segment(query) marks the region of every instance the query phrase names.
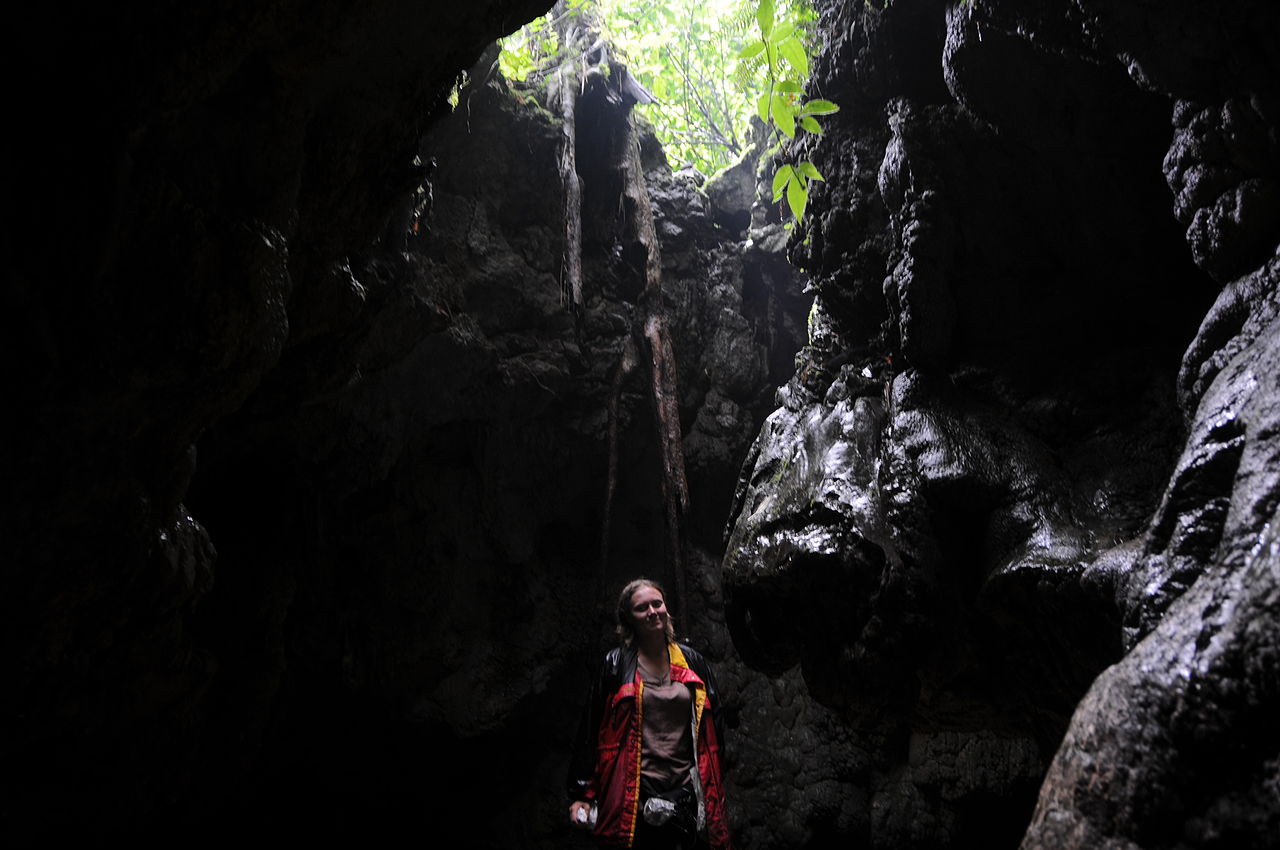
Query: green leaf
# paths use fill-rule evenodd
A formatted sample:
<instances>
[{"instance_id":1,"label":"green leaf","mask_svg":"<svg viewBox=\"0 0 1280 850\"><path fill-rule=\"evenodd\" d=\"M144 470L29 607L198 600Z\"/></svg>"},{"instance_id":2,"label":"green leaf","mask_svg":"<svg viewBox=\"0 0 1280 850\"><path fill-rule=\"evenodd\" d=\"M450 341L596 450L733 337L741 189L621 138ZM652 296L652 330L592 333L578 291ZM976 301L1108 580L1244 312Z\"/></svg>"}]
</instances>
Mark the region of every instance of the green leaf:
<instances>
[{"instance_id":1,"label":"green leaf","mask_svg":"<svg viewBox=\"0 0 1280 850\"><path fill-rule=\"evenodd\" d=\"M773 90L778 93L787 93L798 94L802 93L802 89L799 83L793 80L784 80L777 83Z\"/></svg>"},{"instance_id":2,"label":"green leaf","mask_svg":"<svg viewBox=\"0 0 1280 850\"><path fill-rule=\"evenodd\" d=\"M744 59L750 58L758 55L764 51L766 46L764 40L758 40L753 42L739 52L738 57Z\"/></svg>"},{"instance_id":3,"label":"green leaf","mask_svg":"<svg viewBox=\"0 0 1280 850\"><path fill-rule=\"evenodd\" d=\"M811 161L805 160L798 163L796 167L806 178L817 180L825 182L825 180L819 171Z\"/></svg>"},{"instance_id":4,"label":"green leaf","mask_svg":"<svg viewBox=\"0 0 1280 850\"><path fill-rule=\"evenodd\" d=\"M503 49L499 55L499 66L503 76L512 81L523 82L536 65L529 55L527 46L522 46L516 50Z\"/></svg>"},{"instance_id":5,"label":"green leaf","mask_svg":"<svg viewBox=\"0 0 1280 850\"><path fill-rule=\"evenodd\" d=\"M839 106L829 100L815 99L805 103L800 110L800 114L805 115L825 115L834 113L839 111Z\"/></svg>"},{"instance_id":6,"label":"green leaf","mask_svg":"<svg viewBox=\"0 0 1280 850\"><path fill-rule=\"evenodd\" d=\"M793 167L788 164L780 167L774 176L772 183L772 189L773 199L775 202L780 199L787 185L793 178Z\"/></svg>"},{"instance_id":7,"label":"green leaf","mask_svg":"<svg viewBox=\"0 0 1280 850\"><path fill-rule=\"evenodd\" d=\"M800 115L799 118L800 125L807 131L816 135L822 135L822 130L816 119L809 115Z\"/></svg>"},{"instance_id":8,"label":"green leaf","mask_svg":"<svg viewBox=\"0 0 1280 850\"><path fill-rule=\"evenodd\" d=\"M777 50L802 77L808 77L808 62L803 45L796 38L791 38L784 41L778 41Z\"/></svg>"},{"instance_id":9,"label":"green leaf","mask_svg":"<svg viewBox=\"0 0 1280 850\"><path fill-rule=\"evenodd\" d=\"M761 0L757 12L757 20L764 38L768 39L772 31L775 10L774 7L774 0Z\"/></svg>"},{"instance_id":10,"label":"green leaf","mask_svg":"<svg viewBox=\"0 0 1280 850\"><path fill-rule=\"evenodd\" d=\"M772 100L772 111L774 121L780 130L789 138L795 138L795 109L784 95L775 95Z\"/></svg>"},{"instance_id":11,"label":"green leaf","mask_svg":"<svg viewBox=\"0 0 1280 850\"><path fill-rule=\"evenodd\" d=\"M772 34L772 39L776 42L780 43L791 37L795 31L795 27L794 23L787 22L773 29Z\"/></svg>"},{"instance_id":12,"label":"green leaf","mask_svg":"<svg viewBox=\"0 0 1280 850\"><path fill-rule=\"evenodd\" d=\"M788 183L787 188L787 199L788 205L793 215L797 221L802 219L807 202L808 196L808 192L800 184L796 179Z\"/></svg>"},{"instance_id":13,"label":"green leaf","mask_svg":"<svg viewBox=\"0 0 1280 850\"><path fill-rule=\"evenodd\" d=\"M768 92L764 92L759 97L757 101L757 114L763 122L767 124L770 119L770 96Z\"/></svg>"}]
</instances>

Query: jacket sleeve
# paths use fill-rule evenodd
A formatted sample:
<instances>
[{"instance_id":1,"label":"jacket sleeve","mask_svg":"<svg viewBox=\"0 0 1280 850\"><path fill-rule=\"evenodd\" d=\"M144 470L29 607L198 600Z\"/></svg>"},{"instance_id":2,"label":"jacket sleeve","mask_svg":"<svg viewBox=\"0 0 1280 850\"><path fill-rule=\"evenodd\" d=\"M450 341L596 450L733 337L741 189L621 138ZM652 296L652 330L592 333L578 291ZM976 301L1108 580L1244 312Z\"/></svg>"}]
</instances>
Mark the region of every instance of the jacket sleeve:
<instances>
[{"instance_id":1,"label":"jacket sleeve","mask_svg":"<svg viewBox=\"0 0 1280 850\"><path fill-rule=\"evenodd\" d=\"M603 711L604 687L603 681L607 664L603 662L593 677L589 696L583 708L574 744L566 786L567 795L573 800L589 800L595 797L594 781L597 751L597 738Z\"/></svg>"}]
</instances>

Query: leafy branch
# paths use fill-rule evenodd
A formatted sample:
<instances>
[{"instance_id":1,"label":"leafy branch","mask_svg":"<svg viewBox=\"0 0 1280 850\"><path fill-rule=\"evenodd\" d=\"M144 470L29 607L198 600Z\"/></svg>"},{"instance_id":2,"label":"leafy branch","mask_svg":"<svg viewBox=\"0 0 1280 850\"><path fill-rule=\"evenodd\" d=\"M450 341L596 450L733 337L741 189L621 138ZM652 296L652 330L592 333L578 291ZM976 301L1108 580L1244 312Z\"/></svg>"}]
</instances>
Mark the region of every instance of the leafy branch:
<instances>
[{"instance_id":1,"label":"leafy branch","mask_svg":"<svg viewBox=\"0 0 1280 850\"><path fill-rule=\"evenodd\" d=\"M742 11L753 0L600 0L608 36L626 58L630 70L655 96L658 102L646 105L643 110L676 168L689 163L708 176L730 164L740 151L752 108L735 81L736 56L743 43L743 28L724 24L728 18L742 18Z\"/></svg>"},{"instance_id":2,"label":"leafy branch","mask_svg":"<svg viewBox=\"0 0 1280 850\"><path fill-rule=\"evenodd\" d=\"M819 118L839 110L832 101L806 98L813 11L807 0L561 0L550 17L535 21L502 42L501 67L506 78L535 86L565 62L564 19L590 11L603 37L610 42L641 84L657 99L644 108L673 163L689 163L708 175L726 166L741 150L752 111L772 130L773 140L767 155L791 148L798 133L822 134ZM787 207L796 219L803 217L812 181L824 179L812 162L793 157L778 167L772 183L775 203L786 197Z\"/></svg>"},{"instance_id":3,"label":"leafy branch","mask_svg":"<svg viewBox=\"0 0 1280 850\"><path fill-rule=\"evenodd\" d=\"M758 0L756 16L760 37L742 49L738 55L741 60L762 60L767 76L767 88L757 97L756 113L772 130L774 137L773 151L784 150L785 141L794 141L798 130L821 136L822 129L817 117L836 113L839 108L834 102L822 99L806 99L804 84L809 75L808 52L803 42L803 30L795 18L779 20L774 0ZM783 163L776 171L772 181L773 200L778 203L785 195L788 207L797 221L801 219L808 202L810 182L825 180L813 162L806 159Z\"/></svg>"}]
</instances>

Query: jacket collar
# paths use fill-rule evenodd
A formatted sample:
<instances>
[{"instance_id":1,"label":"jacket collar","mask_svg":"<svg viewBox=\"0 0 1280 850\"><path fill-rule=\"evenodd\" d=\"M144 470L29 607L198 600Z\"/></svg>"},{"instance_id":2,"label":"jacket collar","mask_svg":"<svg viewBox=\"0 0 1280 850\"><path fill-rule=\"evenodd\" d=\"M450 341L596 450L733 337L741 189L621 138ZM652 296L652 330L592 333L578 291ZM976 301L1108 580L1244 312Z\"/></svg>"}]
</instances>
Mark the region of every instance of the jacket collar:
<instances>
[{"instance_id":1,"label":"jacket collar","mask_svg":"<svg viewBox=\"0 0 1280 850\"><path fill-rule=\"evenodd\" d=\"M701 688L705 687L703 681L691 668L679 644L671 641L668 645L669 657L672 669L671 679L687 684L691 684Z\"/></svg>"},{"instance_id":2,"label":"jacket collar","mask_svg":"<svg viewBox=\"0 0 1280 850\"><path fill-rule=\"evenodd\" d=\"M705 688L705 684L699 675L693 671L680 645L672 640L668 645L669 660L672 668L671 678L676 681L693 685L699 688ZM637 648L634 644L627 648L623 658L622 681L627 682L636 680L639 676Z\"/></svg>"}]
</instances>

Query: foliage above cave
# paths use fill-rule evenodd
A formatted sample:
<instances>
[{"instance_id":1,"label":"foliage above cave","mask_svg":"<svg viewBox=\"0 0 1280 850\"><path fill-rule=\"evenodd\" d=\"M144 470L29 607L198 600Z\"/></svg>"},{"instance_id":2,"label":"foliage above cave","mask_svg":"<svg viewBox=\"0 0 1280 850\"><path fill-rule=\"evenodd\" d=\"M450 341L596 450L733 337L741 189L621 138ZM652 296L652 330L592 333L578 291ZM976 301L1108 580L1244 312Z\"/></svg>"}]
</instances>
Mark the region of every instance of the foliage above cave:
<instances>
[{"instance_id":1,"label":"foliage above cave","mask_svg":"<svg viewBox=\"0 0 1280 850\"><path fill-rule=\"evenodd\" d=\"M572 57L561 57L557 28L565 16L593 15L597 29L612 45L631 73L658 100L643 107L674 167L692 166L709 175L732 163L749 145L750 124L753 114L775 127L777 140L793 137L798 129L820 133L815 116L833 110L814 100L806 108L803 97L811 57L816 49L815 16L807 0L621 0L568 0L503 41L502 70L510 80L537 82L546 74L537 72ZM786 171L782 186L798 216L813 166Z\"/></svg>"}]
</instances>

